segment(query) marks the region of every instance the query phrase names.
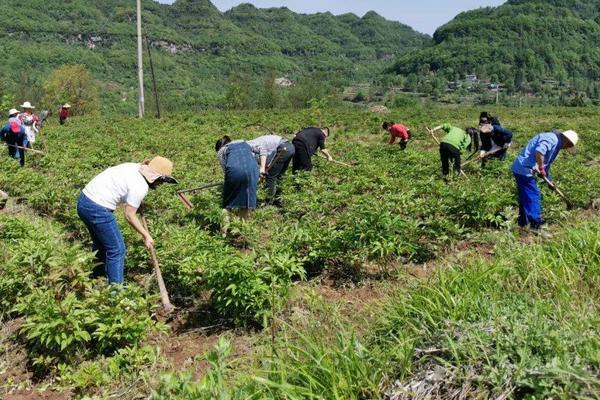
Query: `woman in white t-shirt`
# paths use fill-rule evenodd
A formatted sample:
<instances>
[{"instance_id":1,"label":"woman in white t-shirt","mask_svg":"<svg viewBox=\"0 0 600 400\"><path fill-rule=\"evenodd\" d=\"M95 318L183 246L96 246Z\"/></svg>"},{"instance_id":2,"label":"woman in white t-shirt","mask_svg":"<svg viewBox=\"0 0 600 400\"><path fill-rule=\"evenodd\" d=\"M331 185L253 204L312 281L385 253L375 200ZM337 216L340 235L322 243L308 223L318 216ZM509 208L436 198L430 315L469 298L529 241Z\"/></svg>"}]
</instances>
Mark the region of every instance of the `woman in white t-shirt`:
<instances>
[{"instance_id":1,"label":"woman in white t-shirt","mask_svg":"<svg viewBox=\"0 0 600 400\"><path fill-rule=\"evenodd\" d=\"M143 237L146 248L151 249L154 245L154 240L136 216L136 212L141 205L149 189L154 189L164 183L177 183L172 176L173 164L168 158L156 157L149 162L140 163L125 163L107 169L91 180L83 190L79 197L77 204L78 215L87 227L92 239L94 249L101 264L94 272L95 276L106 275L110 284L119 284L124 282L124 264L126 251L124 241L113 213L115 209L123 204L125 212L125 216L130 225Z\"/></svg>"}]
</instances>

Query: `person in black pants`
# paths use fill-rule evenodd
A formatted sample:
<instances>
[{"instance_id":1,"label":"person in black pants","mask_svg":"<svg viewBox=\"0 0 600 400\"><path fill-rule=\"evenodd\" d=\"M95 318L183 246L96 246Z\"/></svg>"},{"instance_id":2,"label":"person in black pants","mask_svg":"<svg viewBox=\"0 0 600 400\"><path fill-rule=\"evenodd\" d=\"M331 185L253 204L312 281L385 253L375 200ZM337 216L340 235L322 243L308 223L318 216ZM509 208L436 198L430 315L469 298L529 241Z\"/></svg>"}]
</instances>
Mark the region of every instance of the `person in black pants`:
<instances>
[{"instance_id":1,"label":"person in black pants","mask_svg":"<svg viewBox=\"0 0 600 400\"><path fill-rule=\"evenodd\" d=\"M329 128L321 128L309 127L311 128L306 128L296 134L292 142L295 148L292 171L295 174L298 170L308 171L312 170L312 162L311 157L315 154L318 148L327 157L328 161L333 161L333 158L325 147L325 141L329 134Z\"/></svg>"},{"instance_id":2,"label":"person in black pants","mask_svg":"<svg viewBox=\"0 0 600 400\"><path fill-rule=\"evenodd\" d=\"M473 128L462 129L446 123L437 127L432 130L432 133L441 130L447 133L441 140L440 147L439 149L443 175L445 178L449 174L450 168L449 164L451 159L454 164L454 169L457 173L461 173L461 153L466 151L471 148L472 140L473 135L477 133L477 130Z\"/></svg>"}]
</instances>

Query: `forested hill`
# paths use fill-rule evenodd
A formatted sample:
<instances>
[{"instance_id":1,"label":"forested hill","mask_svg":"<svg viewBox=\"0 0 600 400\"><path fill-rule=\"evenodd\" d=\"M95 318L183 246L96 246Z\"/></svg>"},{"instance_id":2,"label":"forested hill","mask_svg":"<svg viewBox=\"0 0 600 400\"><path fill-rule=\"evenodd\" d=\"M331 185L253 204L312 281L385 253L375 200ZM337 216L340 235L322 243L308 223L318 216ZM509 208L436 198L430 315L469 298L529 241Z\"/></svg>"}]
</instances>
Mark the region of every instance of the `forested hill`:
<instances>
[{"instance_id":1,"label":"forested hill","mask_svg":"<svg viewBox=\"0 0 600 400\"><path fill-rule=\"evenodd\" d=\"M361 17L350 14L335 16L329 13L309 15L297 14L285 8L259 9L246 3L223 14L208 0L178 0L172 5L163 5L150 0L143 0L143 29L149 40L162 101L179 105L211 105L218 104L232 81L261 82L269 75L286 76L294 80L308 76L325 75L326 80L337 80L340 85L364 79L390 65L392 60L408 50L422 47L430 38L400 23L389 21L373 12ZM34 99L39 96L36 91L50 71L63 64L84 63L100 83L106 102L119 108L135 109L136 60L135 21L135 0L31 0L19 6L8 0L0 0L0 53L2 57L0 72L0 94L11 92Z\"/></svg>"},{"instance_id":2,"label":"forested hill","mask_svg":"<svg viewBox=\"0 0 600 400\"><path fill-rule=\"evenodd\" d=\"M496 8L484 8L463 13L435 32L431 46L405 54L398 59L393 69L397 73L422 77L433 73L449 80L458 80L468 74L477 74L479 78L504 83L508 89L529 90L547 80L568 81L575 87L600 95L597 81L600 76L600 0L511 0Z\"/></svg>"}]
</instances>

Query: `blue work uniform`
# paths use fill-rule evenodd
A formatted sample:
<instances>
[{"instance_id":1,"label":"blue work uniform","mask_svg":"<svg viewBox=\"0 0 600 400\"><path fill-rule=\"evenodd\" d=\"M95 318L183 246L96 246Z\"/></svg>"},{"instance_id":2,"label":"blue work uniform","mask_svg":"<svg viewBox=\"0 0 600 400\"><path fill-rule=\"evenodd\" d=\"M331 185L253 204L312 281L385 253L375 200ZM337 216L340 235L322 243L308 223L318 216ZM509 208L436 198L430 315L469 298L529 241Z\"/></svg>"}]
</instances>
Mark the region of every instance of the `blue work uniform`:
<instances>
[{"instance_id":1,"label":"blue work uniform","mask_svg":"<svg viewBox=\"0 0 600 400\"><path fill-rule=\"evenodd\" d=\"M541 153L544 157L544 166L549 176L551 166L558 155L563 146L563 136L555 133L540 133L528 142L528 143L521 151L515 160L511 169L515 177L519 199L519 226L524 227L530 224L532 228L539 228L542 222L542 218L541 195L535 179L533 168L537 165L536 157L536 153Z\"/></svg>"}]
</instances>

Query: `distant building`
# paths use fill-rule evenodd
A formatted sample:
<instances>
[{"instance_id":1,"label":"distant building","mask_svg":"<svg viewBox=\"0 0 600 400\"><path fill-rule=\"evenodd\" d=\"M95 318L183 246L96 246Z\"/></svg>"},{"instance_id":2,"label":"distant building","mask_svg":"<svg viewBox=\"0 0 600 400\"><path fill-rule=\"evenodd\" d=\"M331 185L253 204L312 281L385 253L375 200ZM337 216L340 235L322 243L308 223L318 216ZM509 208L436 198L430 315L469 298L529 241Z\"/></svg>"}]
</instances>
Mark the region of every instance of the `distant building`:
<instances>
[{"instance_id":1,"label":"distant building","mask_svg":"<svg viewBox=\"0 0 600 400\"><path fill-rule=\"evenodd\" d=\"M476 75L472 74L473 75L467 75L465 79L466 79L466 81L473 83L477 83L479 81Z\"/></svg>"}]
</instances>

